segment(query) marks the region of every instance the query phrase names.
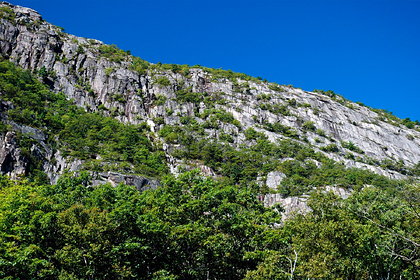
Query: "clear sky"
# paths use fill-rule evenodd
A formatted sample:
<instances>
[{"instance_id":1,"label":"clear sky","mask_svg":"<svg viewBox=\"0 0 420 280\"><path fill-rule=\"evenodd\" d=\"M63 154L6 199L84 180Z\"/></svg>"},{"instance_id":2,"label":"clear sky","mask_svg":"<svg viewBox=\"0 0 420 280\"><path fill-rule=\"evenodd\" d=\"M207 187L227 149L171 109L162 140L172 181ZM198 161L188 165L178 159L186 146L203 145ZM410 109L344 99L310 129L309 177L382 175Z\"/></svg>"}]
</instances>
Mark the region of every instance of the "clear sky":
<instances>
[{"instance_id":1,"label":"clear sky","mask_svg":"<svg viewBox=\"0 0 420 280\"><path fill-rule=\"evenodd\" d=\"M65 28L66 32L83 37L98 39L108 44L115 44L120 48L153 63L159 62L195 65L199 64L206 67L230 69L281 84L290 84L308 91L315 89L331 90L353 101L359 101L374 108L387 109L401 118L420 119L420 0L305 0L273 1L225 0L197 0L193 1L179 0L39 0L9 0L12 4L34 8L49 22Z\"/></svg>"}]
</instances>

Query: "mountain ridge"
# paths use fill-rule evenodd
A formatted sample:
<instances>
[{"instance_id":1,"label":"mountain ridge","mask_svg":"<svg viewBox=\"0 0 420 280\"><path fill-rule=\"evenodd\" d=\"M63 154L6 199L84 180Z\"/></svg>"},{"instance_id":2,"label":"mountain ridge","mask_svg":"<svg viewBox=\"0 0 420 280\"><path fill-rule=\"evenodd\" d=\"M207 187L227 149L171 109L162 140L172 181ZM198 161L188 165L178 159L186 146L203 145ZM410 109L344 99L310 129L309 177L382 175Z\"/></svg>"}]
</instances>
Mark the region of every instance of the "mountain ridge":
<instances>
[{"instance_id":1,"label":"mountain ridge","mask_svg":"<svg viewBox=\"0 0 420 280\"><path fill-rule=\"evenodd\" d=\"M227 138L229 144L235 147L252 145L253 140L247 139L244 132L250 129L262 134L273 143L282 139L291 139L349 167L367 169L394 179L401 179L414 174L411 169L416 167L420 159L420 134L416 123L409 121L405 123L384 110L375 110L347 100L331 91L318 91L310 92L289 86L266 82L244 74L198 66L151 64L124 51L96 40L78 37L62 32L62 28L46 23L36 11L2 2L2 7L8 7L15 15L11 18L3 17L1 28L1 54L20 67L34 71L53 92L61 93L89 112L100 112L106 116L111 116L122 122L138 125L146 122L155 136L166 126L184 126L185 118L191 118L203 127L205 136L199 139ZM157 142L163 145L171 172L189 163L175 158L169 152L182 146L178 140L167 142L161 131ZM217 114L223 115L224 121L218 119Z\"/></svg>"},{"instance_id":2,"label":"mountain ridge","mask_svg":"<svg viewBox=\"0 0 420 280\"><path fill-rule=\"evenodd\" d=\"M168 64L151 64L112 45L63 33L63 29L45 22L35 11L2 2L0 6L0 277L10 279L253 279L419 279L420 255L420 232L419 141L419 123L408 120L401 120L384 110L376 110L347 100L331 91L305 91L291 86L272 83L240 73L196 66Z\"/></svg>"}]
</instances>

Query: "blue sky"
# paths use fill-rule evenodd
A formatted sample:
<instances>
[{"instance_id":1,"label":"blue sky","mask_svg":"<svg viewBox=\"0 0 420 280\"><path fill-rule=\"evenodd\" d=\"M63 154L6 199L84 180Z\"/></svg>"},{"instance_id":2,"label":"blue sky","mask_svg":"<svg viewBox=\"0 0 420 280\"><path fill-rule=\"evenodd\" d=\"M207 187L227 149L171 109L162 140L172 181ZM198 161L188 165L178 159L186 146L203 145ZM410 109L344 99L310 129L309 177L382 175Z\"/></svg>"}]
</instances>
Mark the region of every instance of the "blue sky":
<instances>
[{"instance_id":1,"label":"blue sky","mask_svg":"<svg viewBox=\"0 0 420 280\"><path fill-rule=\"evenodd\" d=\"M331 90L353 101L358 101L375 108L387 109L401 118L420 119L420 0L400 0L396 1L376 0L299 0L279 1L198 0L194 1L176 0L121 0L117 1L101 0L8 0L13 4L29 7L38 11L47 21L65 28L66 32L83 37L98 39L108 44L114 44L150 62L186 64L228 69L282 84L291 84L306 90L320 89Z\"/></svg>"}]
</instances>

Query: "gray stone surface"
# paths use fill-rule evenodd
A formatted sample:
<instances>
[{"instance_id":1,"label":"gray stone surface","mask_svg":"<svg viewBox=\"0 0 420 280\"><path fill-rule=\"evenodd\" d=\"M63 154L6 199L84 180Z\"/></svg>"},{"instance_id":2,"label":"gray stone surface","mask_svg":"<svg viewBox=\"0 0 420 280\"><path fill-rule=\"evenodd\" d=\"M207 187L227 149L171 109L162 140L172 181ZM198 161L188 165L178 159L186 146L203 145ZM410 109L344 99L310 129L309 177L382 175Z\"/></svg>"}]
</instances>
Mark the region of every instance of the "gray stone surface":
<instances>
[{"instance_id":1,"label":"gray stone surface","mask_svg":"<svg viewBox=\"0 0 420 280\"><path fill-rule=\"evenodd\" d=\"M292 213L305 213L309 211L310 211L310 209L307 205L306 200L307 202L307 197L288 197L284 198L279 194L269 194L265 195L263 200L265 208L266 207L271 207L277 204L281 205L283 208L284 212L282 212L282 219L283 221L292 215Z\"/></svg>"},{"instance_id":2,"label":"gray stone surface","mask_svg":"<svg viewBox=\"0 0 420 280\"><path fill-rule=\"evenodd\" d=\"M282 205L284 212L282 212L282 219L283 221L289 217L294 213L306 213L311 210L307 204L308 195L304 195L300 197L282 197L282 195L277 193L278 194L267 194L260 198L263 202L265 207L271 207L277 204ZM351 195L351 191L343 188L331 186L326 186L321 188L320 189L324 192L332 192L337 195L344 199L346 199Z\"/></svg>"},{"instance_id":3,"label":"gray stone surface","mask_svg":"<svg viewBox=\"0 0 420 280\"><path fill-rule=\"evenodd\" d=\"M199 167L202 174L207 177L211 177L216 176L215 172L209 167L204 165L200 165Z\"/></svg>"},{"instance_id":4,"label":"gray stone surface","mask_svg":"<svg viewBox=\"0 0 420 280\"><path fill-rule=\"evenodd\" d=\"M136 124L146 121L156 133L162 126L155 123L156 117L162 117L167 125L181 125L179 115L193 116L200 123L197 113L204 113L204 103L195 108L192 103L178 104L174 98L181 84L195 92L202 93L219 93L228 103L215 106L231 113L242 124L242 131L230 124L221 124L220 130L206 129L209 139L216 137L223 131L231 135L234 141L231 145L249 144L242 132L250 127L263 133L273 142L287 137L281 134L267 131L261 128L262 122L277 123L291 127L302 137L306 137L318 152L322 146L334 143L339 147L339 153L324 153L329 157L350 167L366 169L396 179L405 178L403 174L383 168L379 165L358 162L344 157L349 153L362 158L368 163L370 158L380 161L387 159L395 161L402 160L406 166L412 166L420 161L420 132L401 125L395 125L382 121L378 113L354 103L344 106L346 102L339 97L334 100L324 95L282 85L281 91L273 91L267 83L237 79L238 84L248 84L248 89L237 90L232 82L225 79L213 80L211 75L198 68L190 69L188 76L166 71L138 73L130 70L132 58L128 56L119 63L110 61L100 55L98 49L103 43L97 40L82 38L61 32L59 28L44 21L38 13L30 9L12 5L2 2L0 6L9 6L17 13L14 24L4 19L0 20L0 52L22 68L34 70L44 67L52 74L46 80L54 92L62 92L70 99L74 99L76 104L92 111L98 111L100 105L119 112L116 117L119 121ZM35 150L46 159L44 169L54 183L61 171L67 168L77 171L84 162L78 161L69 162L58 154L53 154L46 144L42 134L33 129L16 125L14 129L19 130L37 140L39 144ZM287 105L292 98L299 104L308 104L308 106L287 106L291 114L284 116L261 109L262 95L270 96L269 101L272 105ZM358 154L341 147L340 141L351 141L365 153ZM325 137L310 131L306 131L302 126L305 121L312 121L315 127L325 132ZM153 81L160 76L166 76L171 81L171 86L160 86ZM280 176L269 177L266 182L272 189L281 181ZM170 144L167 154L172 172L176 173L176 164L170 154L173 148ZM159 94L168 98L163 105L157 105L153 102ZM81 79L92 88L93 94L77 84ZM124 103L113 98L115 93L124 97ZM36 22L32 26L18 23ZM84 53L77 53L79 47L84 48ZM14 106L3 102L0 107ZM105 69L113 69L108 76ZM167 109L171 109L173 114L167 115ZM57 159L55 165L50 162L53 158ZM22 162L20 170L25 168ZM211 174L208 170L203 173Z\"/></svg>"},{"instance_id":5,"label":"gray stone surface","mask_svg":"<svg viewBox=\"0 0 420 280\"><path fill-rule=\"evenodd\" d=\"M122 183L128 185L135 186L137 190L142 191L149 189L155 189L159 186L159 182L155 180L146 178L141 176L131 175L122 174L114 172L99 172L101 173L94 172L92 177L93 181L93 185L97 185L106 183L110 183L113 186L115 186Z\"/></svg>"},{"instance_id":6,"label":"gray stone surface","mask_svg":"<svg viewBox=\"0 0 420 280\"><path fill-rule=\"evenodd\" d=\"M286 176L284 173L277 171L272 171L274 172L269 172L267 176L266 184L270 189L277 190L278 187L281 182Z\"/></svg>"},{"instance_id":7,"label":"gray stone surface","mask_svg":"<svg viewBox=\"0 0 420 280\"><path fill-rule=\"evenodd\" d=\"M16 142L16 136L15 132L7 132L4 136L0 138L0 170L1 174L10 176L12 179L16 179L20 175L25 175L27 171L29 161L21 154L21 149L17 147Z\"/></svg>"}]
</instances>

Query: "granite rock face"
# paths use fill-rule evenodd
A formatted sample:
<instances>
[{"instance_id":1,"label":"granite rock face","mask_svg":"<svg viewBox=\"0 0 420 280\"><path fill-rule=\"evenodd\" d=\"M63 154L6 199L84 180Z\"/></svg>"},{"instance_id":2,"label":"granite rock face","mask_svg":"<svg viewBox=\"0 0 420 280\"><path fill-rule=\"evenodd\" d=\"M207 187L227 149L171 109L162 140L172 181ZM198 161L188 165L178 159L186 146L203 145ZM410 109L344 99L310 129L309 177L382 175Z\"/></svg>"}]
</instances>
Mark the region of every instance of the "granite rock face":
<instances>
[{"instance_id":1,"label":"granite rock face","mask_svg":"<svg viewBox=\"0 0 420 280\"><path fill-rule=\"evenodd\" d=\"M156 189L160 182L139 176L131 175L127 175L114 172L99 172L101 173L94 172L92 178L93 176L93 185L97 185L107 183L109 183L113 186L123 183L123 184L128 185L135 186L137 190L142 191L149 189Z\"/></svg>"},{"instance_id":2,"label":"granite rock face","mask_svg":"<svg viewBox=\"0 0 420 280\"><path fill-rule=\"evenodd\" d=\"M103 55L101 48L104 44L97 40L78 37L63 32L60 28L45 21L36 11L2 2L0 6L9 7L15 12L16 17L12 20L0 19L0 54L25 69L36 71L44 68L47 74L42 80L55 92L61 92L78 105L92 112L101 111L123 122L135 124L147 121L153 132L158 132L165 124L182 125L180 116L188 116L194 118L199 124L203 122L199 116L205 109L205 103L178 102L177 91L184 89L200 94L216 94L226 102L217 103L216 108L229 112L241 124L242 128L226 123L221 123L218 129L205 129L209 139L217 138L222 133L230 135L234 146L248 143L243 131L251 127L267 136L270 141L288 138L286 135L269 131L263 128L263 124L279 124L289 127L298 135L302 144L310 144L314 149L343 164L347 167L355 167L370 170L397 180L406 176L379 163L385 161L400 162L407 166L412 166L420 162L420 132L385 118L382 113L361 105L348 101L339 96L329 96L316 92L311 92L289 86L279 86L266 82L238 79L234 82L224 78L219 78L201 68L190 68L188 73L180 73L169 69L136 71L132 66L134 58L128 54L117 60ZM39 144L34 150L47 160L43 167L53 183L64 169L78 170L83 163L77 160L63 159L58 152L52 155L41 134L28 128L18 128L16 123L16 129L28 131ZM19 162L18 147L13 155L4 144L3 173L10 173L10 161L7 156ZM274 189L284 177L280 172L268 174L266 184ZM172 146L164 144L169 164L173 166L180 165L171 156ZM18 172L24 172L26 166L23 161L13 168ZM326 145L336 144L338 151L334 152L325 151ZM202 166L202 172L207 175L216 176L212 170ZM271 108L287 108L288 114L282 113ZM349 143L358 149L348 149L341 143ZM99 181L112 181L111 177L103 175ZM165 79L168 83L160 84L158 79ZM49 159L56 158L56 163L51 164ZM156 102L160 97L163 102ZM170 168L175 173L176 168Z\"/></svg>"},{"instance_id":3,"label":"granite rock face","mask_svg":"<svg viewBox=\"0 0 420 280\"><path fill-rule=\"evenodd\" d=\"M9 122L11 126L21 133L30 135L31 139L38 140L38 143L32 145L30 153L42 162L42 168L49 178L52 184L56 184L60 176L64 171L75 172L79 172L84 162L80 160L73 160L69 161L62 157L60 151L54 152L52 148L47 145L45 141L47 137L43 132L37 129ZM29 160L27 155L23 155L21 149L17 147L16 133L13 131L5 134L0 140L0 170L1 174L9 176L13 179L17 179L20 176L27 175L29 164ZM93 183L91 184L96 185L105 183L109 183L114 186L121 183L134 186L140 191L148 189L155 189L159 185L158 181L140 176L129 174L130 175L113 172L99 173L91 171Z\"/></svg>"},{"instance_id":4,"label":"granite rock face","mask_svg":"<svg viewBox=\"0 0 420 280\"><path fill-rule=\"evenodd\" d=\"M28 160L22 155L21 150L17 147L16 142L16 134L13 132L7 132L4 138L0 139L0 172L11 177L12 179L16 179L20 175L25 175L27 172L28 164Z\"/></svg>"},{"instance_id":5,"label":"granite rock face","mask_svg":"<svg viewBox=\"0 0 420 280\"><path fill-rule=\"evenodd\" d=\"M286 176L284 173L277 171L273 171L275 172L270 172L268 173L266 183L267 187L268 187L273 190L277 190L277 188L281 182Z\"/></svg>"},{"instance_id":6,"label":"granite rock face","mask_svg":"<svg viewBox=\"0 0 420 280\"><path fill-rule=\"evenodd\" d=\"M306 213L311 210L310 209L307 204L307 197L287 197L285 198L280 195L282 194L269 194L264 196L263 202L265 207L271 207L277 204L281 205L283 209L282 216L282 220L284 220L288 217L289 217L294 213Z\"/></svg>"},{"instance_id":7,"label":"granite rock face","mask_svg":"<svg viewBox=\"0 0 420 280\"><path fill-rule=\"evenodd\" d=\"M304 195L300 197L282 197L282 195L277 193L278 194L267 194L260 198L263 202L265 207L271 207L277 204L281 205L284 211L282 213L282 219L283 221L295 213L306 213L311 210L307 203L308 195ZM348 198L351 194L351 190L348 190L343 188L331 186L326 186L322 188L322 192L332 192L336 195L344 199Z\"/></svg>"}]
</instances>

